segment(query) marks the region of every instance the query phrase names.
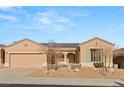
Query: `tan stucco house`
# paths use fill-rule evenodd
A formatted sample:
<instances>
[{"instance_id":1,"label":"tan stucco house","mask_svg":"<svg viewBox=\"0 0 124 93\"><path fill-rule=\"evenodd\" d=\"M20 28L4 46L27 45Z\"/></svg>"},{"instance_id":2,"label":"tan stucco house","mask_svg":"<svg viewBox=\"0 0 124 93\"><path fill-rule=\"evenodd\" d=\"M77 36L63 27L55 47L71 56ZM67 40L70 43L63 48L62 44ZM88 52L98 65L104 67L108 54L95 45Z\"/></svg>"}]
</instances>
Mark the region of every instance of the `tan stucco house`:
<instances>
[{"instance_id":1,"label":"tan stucco house","mask_svg":"<svg viewBox=\"0 0 124 93\"><path fill-rule=\"evenodd\" d=\"M94 38L89 40L81 43L56 43L56 45L59 51L57 52L59 53L63 54L62 55L58 62L58 63L71 64L75 63L80 63L82 67L94 67L94 63L105 62L109 65L113 66L113 50L114 44L112 44L112 43L96 37ZM39 68L46 67L47 65L47 55L46 51L48 50L48 43L38 43L34 41L28 39L24 39L20 41L19 41L7 46L8 47L1 48L4 50L2 54L4 54L5 59L4 62L3 61L5 67L18 67Z\"/></svg>"}]
</instances>

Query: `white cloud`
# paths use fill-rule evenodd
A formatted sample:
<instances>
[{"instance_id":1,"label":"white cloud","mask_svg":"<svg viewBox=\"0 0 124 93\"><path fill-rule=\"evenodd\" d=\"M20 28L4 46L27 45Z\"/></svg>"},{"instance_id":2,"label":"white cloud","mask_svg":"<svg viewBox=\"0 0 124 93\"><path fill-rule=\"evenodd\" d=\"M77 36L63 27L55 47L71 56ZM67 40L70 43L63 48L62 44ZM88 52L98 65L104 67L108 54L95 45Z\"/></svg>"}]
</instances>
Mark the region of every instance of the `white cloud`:
<instances>
[{"instance_id":1,"label":"white cloud","mask_svg":"<svg viewBox=\"0 0 124 93\"><path fill-rule=\"evenodd\" d=\"M56 31L61 31L69 29L71 27L76 25L73 19L77 18L78 17L85 17L91 15L91 12L88 11L81 8L78 8L78 11L77 9L75 10L68 10L64 12L58 11L60 12L53 11L55 10L50 11L50 10L43 12L39 12L36 17L36 20L39 21L40 25L41 23L42 28L46 29L50 28L48 29Z\"/></svg>"},{"instance_id":2,"label":"white cloud","mask_svg":"<svg viewBox=\"0 0 124 93\"><path fill-rule=\"evenodd\" d=\"M0 19L8 20L13 21L18 21L20 25L21 24L25 26L19 28L23 29L21 28L28 29L38 29L50 31L65 31L70 30L68 29L77 25L73 22L76 21L72 19L75 17L82 17L90 15L90 12L82 10L80 9L77 13L76 11L78 10L74 10L74 12L71 10L67 10L70 12L60 12L62 11L56 12L56 10L47 10L49 11L35 13L32 15L25 10L24 9L23 7L14 7L9 6L5 7L0 7L0 11L1 10L4 12L1 14L0 15ZM25 23L23 23L19 20L24 20L23 17L27 17L25 18L27 19ZM5 11L7 13L4 13ZM28 23L30 24L27 24Z\"/></svg>"},{"instance_id":3,"label":"white cloud","mask_svg":"<svg viewBox=\"0 0 124 93\"><path fill-rule=\"evenodd\" d=\"M62 31L67 29L69 25L70 27L73 23L70 18L60 14L61 13L48 11L46 12L42 12L38 13L38 16L36 18L37 22L38 20L41 25L43 27L41 28L53 30L56 31Z\"/></svg>"},{"instance_id":4,"label":"white cloud","mask_svg":"<svg viewBox=\"0 0 124 93\"><path fill-rule=\"evenodd\" d=\"M6 6L0 6L0 10L2 11L6 11L14 9L12 8L14 7Z\"/></svg>"},{"instance_id":5,"label":"white cloud","mask_svg":"<svg viewBox=\"0 0 124 93\"><path fill-rule=\"evenodd\" d=\"M0 14L0 19L6 20L15 21L17 20L16 16L8 15L6 15Z\"/></svg>"},{"instance_id":6,"label":"white cloud","mask_svg":"<svg viewBox=\"0 0 124 93\"><path fill-rule=\"evenodd\" d=\"M48 25L53 23L51 19L48 18L50 17L48 17L42 16L44 17L40 17L39 20L42 24Z\"/></svg>"},{"instance_id":7,"label":"white cloud","mask_svg":"<svg viewBox=\"0 0 124 93\"><path fill-rule=\"evenodd\" d=\"M1 19L12 21L16 21L20 19L18 18L22 18L24 16L28 17L28 15L27 11L22 8L24 7L18 6L19 7L5 6L0 6L0 11L2 11L4 12L1 12L0 16L0 20Z\"/></svg>"},{"instance_id":8,"label":"white cloud","mask_svg":"<svg viewBox=\"0 0 124 93\"><path fill-rule=\"evenodd\" d=\"M20 13L18 12L24 13L27 11L23 10L23 7L19 6L18 7L10 6L0 6L0 10L4 12L16 13L14 12Z\"/></svg>"}]
</instances>

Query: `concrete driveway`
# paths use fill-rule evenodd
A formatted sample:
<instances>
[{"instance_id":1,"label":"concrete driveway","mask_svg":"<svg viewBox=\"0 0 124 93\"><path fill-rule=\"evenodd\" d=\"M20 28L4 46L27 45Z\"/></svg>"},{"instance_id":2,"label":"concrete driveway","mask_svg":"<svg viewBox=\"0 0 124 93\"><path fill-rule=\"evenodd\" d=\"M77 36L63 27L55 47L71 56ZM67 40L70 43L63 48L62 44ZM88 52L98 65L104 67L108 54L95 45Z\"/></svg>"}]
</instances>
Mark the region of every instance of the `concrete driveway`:
<instances>
[{"instance_id":1,"label":"concrete driveway","mask_svg":"<svg viewBox=\"0 0 124 93\"><path fill-rule=\"evenodd\" d=\"M26 77L24 76L38 69L34 68L10 68L12 69L8 68L0 68L0 82L1 86L5 86L5 84L27 84L43 86L48 85L49 87L49 85L53 86L51 85L55 86L53 85L60 86L124 86L124 80L114 79L89 79L73 78L60 78L40 77L36 78L32 77Z\"/></svg>"}]
</instances>

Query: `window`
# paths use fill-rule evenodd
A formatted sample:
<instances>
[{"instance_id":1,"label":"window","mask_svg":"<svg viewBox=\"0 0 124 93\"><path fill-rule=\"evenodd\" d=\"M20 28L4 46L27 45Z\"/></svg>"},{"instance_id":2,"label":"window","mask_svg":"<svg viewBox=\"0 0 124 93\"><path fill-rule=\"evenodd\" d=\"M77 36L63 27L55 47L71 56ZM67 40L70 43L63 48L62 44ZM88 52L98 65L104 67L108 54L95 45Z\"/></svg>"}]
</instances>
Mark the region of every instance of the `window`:
<instances>
[{"instance_id":1,"label":"window","mask_svg":"<svg viewBox=\"0 0 124 93\"><path fill-rule=\"evenodd\" d=\"M58 60L62 62L64 62L64 54L60 53L57 55L59 55Z\"/></svg>"},{"instance_id":2,"label":"window","mask_svg":"<svg viewBox=\"0 0 124 93\"><path fill-rule=\"evenodd\" d=\"M90 49L91 53L91 62L100 62L101 60L101 56L102 58L101 54L101 52L102 54L101 49Z\"/></svg>"}]
</instances>

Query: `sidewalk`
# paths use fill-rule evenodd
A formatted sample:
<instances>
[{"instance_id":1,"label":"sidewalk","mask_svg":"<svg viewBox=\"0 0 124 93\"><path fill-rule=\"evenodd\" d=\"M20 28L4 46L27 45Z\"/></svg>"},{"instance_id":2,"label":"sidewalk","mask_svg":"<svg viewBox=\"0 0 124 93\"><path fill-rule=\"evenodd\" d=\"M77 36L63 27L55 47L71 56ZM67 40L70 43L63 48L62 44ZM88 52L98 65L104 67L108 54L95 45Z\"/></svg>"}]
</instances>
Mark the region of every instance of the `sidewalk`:
<instances>
[{"instance_id":1,"label":"sidewalk","mask_svg":"<svg viewBox=\"0 0 124 93\"><path fill-rule=\"evenodd\" d=\"M0 80L0 84L28 84L43 85L65 85L80 86L124 86L124 81L118 80L103 80L91 79L87 79L71 78L20 78L15 77L10 79L5 78L7 79L2 79Z\"/></svg>"}]
</instances>

